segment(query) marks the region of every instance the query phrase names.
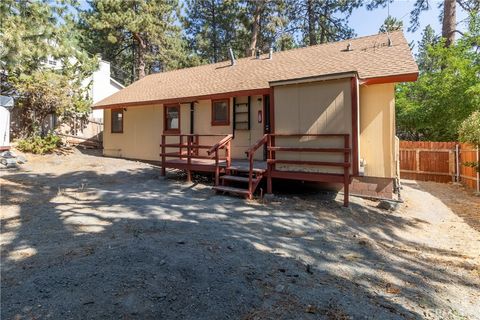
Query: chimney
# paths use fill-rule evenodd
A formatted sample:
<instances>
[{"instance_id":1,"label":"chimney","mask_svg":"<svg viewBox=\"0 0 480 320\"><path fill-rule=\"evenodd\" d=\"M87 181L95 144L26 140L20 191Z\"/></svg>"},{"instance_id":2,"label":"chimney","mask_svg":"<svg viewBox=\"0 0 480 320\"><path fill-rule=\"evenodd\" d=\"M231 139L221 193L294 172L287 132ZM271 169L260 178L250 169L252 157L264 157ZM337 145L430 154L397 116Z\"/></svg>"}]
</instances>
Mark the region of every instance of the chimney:
<instances>
[{"instance_id":1,"label":"chimney","mask_svg":"<svg viewBox=\"0 0 480 320\"><path fill-rule=\"evenodd\" d=\"M269 54L268 58L270 61L273 57L273 49L271 46L269 49Z\"/></svg>"},{"instance_id":2,"label":"chimney","mask_svg":"<svg viewBox=\"0 0 480 320\"><path fill-rule=\"evenodd\" d=\"M231 66L235 65L236 63L234 54L232 48L229 48L229 54L231 62Z\"/></svg>"}]
</instances>

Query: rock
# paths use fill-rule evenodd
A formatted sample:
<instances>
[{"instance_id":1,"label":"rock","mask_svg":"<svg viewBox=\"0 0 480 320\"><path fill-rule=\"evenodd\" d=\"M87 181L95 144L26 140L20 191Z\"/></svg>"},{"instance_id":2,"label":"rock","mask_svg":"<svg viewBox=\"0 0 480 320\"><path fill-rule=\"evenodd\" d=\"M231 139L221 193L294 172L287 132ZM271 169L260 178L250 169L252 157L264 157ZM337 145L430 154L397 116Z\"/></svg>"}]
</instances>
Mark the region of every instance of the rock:
<instances>
[{"instance_id":1,"label":"rock","mask_svg":"<svg viewBox=\"0 0 480 320\"><path fill-rule=\"evenodd\" d=\"M397 202L386 200L381 200L378 204L377 206L378 208L390 211L394 211L398 209L399 205L399 203Z\"/></svg>"},{"instance_id":2,"label":"rock","mask_svg":"<svg viewBox=\"0 0 480 320\"><path fill-rule=\"evenodd\" d=\"M285 288L285 286L280 284L276 286L275 289L276 292L283 292Z\"/></svg>"}]
</instances>

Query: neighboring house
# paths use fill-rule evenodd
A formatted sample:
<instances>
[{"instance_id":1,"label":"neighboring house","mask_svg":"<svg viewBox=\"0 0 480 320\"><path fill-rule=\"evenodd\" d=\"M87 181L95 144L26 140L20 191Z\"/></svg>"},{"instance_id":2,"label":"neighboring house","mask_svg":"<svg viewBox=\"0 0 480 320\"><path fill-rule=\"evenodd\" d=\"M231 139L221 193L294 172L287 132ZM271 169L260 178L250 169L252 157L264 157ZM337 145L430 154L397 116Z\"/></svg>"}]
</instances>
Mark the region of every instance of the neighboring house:
<instances>
[{"instance_id":1,"label":"neighboring house","mask_svg":"<svg viewBox=\"0 0 480 320\"><path fill-rule=\"evenodd\" d=\"M349 192L371 196L392 198L397 177L398 146L395 134L395 83L417 80L418 69L403 33L399 31L389 34L380 34L344 41L279 52L254 58L247 58L150 75L94 105L94 109L105 109L104 155L163 162L162 174L169 167L191 171L215 172L215 190L251 196L264 177L267 182L267 193L272 192L272 179L290 179L343 184L346 206ZM250 159L245 165L235 159ZM219 153L219 149L226 149L226 155Z\"/></svg>"},{"instance_id":2,"label":"neighboring house","mask_svg":"<svg viewBox=\"0 0 480 320\"><path fill-rule=\"evenodd\" d=\"M85 123L80 123L75 122L71 124L65 124L60 128L60 132L66 136L66 140L71 143L82 143L89 141L93 144L101 144L103 128L103 112L100 110L93 110ZM87 96L92 99L92 102L95 103L111 95L124 88L124 86L112 78L111 79L110 63L106 61L100 60L98 69L89 77L83 80L83 86L89 88ZM50 59L48 59L45 65L54 68L61 68L60 62ZM54 118L51 118L49 126L50 128L55 127L54 122Z\"/></svg>"},{"instance_id":3,"label":"neighboring house","mask_svg":"<svg viewBox=\"0 0 480 320\"><path fill-rule=\"evenodd\" d=\"M10 113L14 105L14 101L12 97L0 95L0 151L9 150L10 148Z\"/></svg>"}]
</instances>

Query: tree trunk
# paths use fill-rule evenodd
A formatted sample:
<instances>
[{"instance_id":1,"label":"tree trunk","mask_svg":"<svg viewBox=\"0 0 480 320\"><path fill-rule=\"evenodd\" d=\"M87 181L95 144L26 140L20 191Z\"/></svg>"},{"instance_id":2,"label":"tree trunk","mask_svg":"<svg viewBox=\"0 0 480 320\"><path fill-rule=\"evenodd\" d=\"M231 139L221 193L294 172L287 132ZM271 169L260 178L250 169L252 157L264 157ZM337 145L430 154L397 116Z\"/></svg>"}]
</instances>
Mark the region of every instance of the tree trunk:
<instances>
[{"instance_id":1,"label":"tree trunk","mask_svg":"<svg viewBox=\"0 0 480 320\"><path fill-rule=\"evenodd\" d=\"M456 19L456 0L444 0L443 24L442 27L442 37L446 38L445 46L448 47L455 42Z\"/></svg>"},{"instance_id":2,"label":"tree trunk","mask_svg":"<svg viewBox=\"0 0 480 320\"><path fill-rule=\"evenodd\" d=\"M264 1L262 0L261 1L257 1L255 5L255 9L253 14L252 25L252 30L250 44L246 51L246 56L250 57L255 55L255 50L257 45L257 41L260 28L260 20L261 12L263 8Z\"/></svg>"},{"instance_id":3,"label":"tree trunk","mask_svg":"<svg viewBox=\"0 0 480 320\"><path fill-rule=\"evenodd\" d=\"M307 9L308 23L308 27L309 45L315 45L317 44L315 28L315 20L314 7L313 0L307 0Z\"/></svg>"},{"instance_id":4,"label":"tree trunk","mask_svg":"<svg viewBox=\"0 0 480 320\"><path fill-rule=\"evenodd\" d=\"M146 65L145 60L146 44L144 40L140 34L138 33L133 33L133 35L138 44L137 49L138 47L137 60L137 66L138 78L139 80L145 77L146 74L145 69Z\"/></svg>"},{"instance_id":5,"label":"tree trunk","mask_svg":"<svg viewBox=\"0 0 480 320\"><path fill-rule=\"evenodd\" d=\"M212 27L213 37L212 41L213 51L213 55L214 63L218 62L218 42L217 23L215 7L215 1L212 1L211 6L212 4Z\"/></svg>"}]
</instances>

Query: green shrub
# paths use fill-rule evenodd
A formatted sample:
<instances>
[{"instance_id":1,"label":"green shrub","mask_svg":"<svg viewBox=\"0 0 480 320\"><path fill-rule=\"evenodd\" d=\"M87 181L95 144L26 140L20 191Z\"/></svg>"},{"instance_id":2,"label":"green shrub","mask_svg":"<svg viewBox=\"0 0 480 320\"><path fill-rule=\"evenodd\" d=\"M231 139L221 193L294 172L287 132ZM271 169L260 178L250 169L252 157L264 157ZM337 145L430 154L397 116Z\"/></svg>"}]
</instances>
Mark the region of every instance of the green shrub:
<instances>
[{"instance_id":1,"label":"green shrub","mask_svg":"<svg viewBox=\"0 0 480 320\"><path fill-rule=\"evenodd\" d=\"M24 152L28 152L36 154L43 154L50 153L62 145L60 137L52 134L49 134L43 138L39 136L35 136L19 140L17 144L18 149Z\"/></svg>"},{"instance_id":2,"label":"green shrub","mask_svg":"<svg viewBox=\"0 0 480 320\"><path fill-rule=\"evenodd\" d=\"M474 111L469 117L464 120L459 129L459 135L460 141L469 143L475 145L480 145L480 111Z\"/></svg>"}]
</instances>

